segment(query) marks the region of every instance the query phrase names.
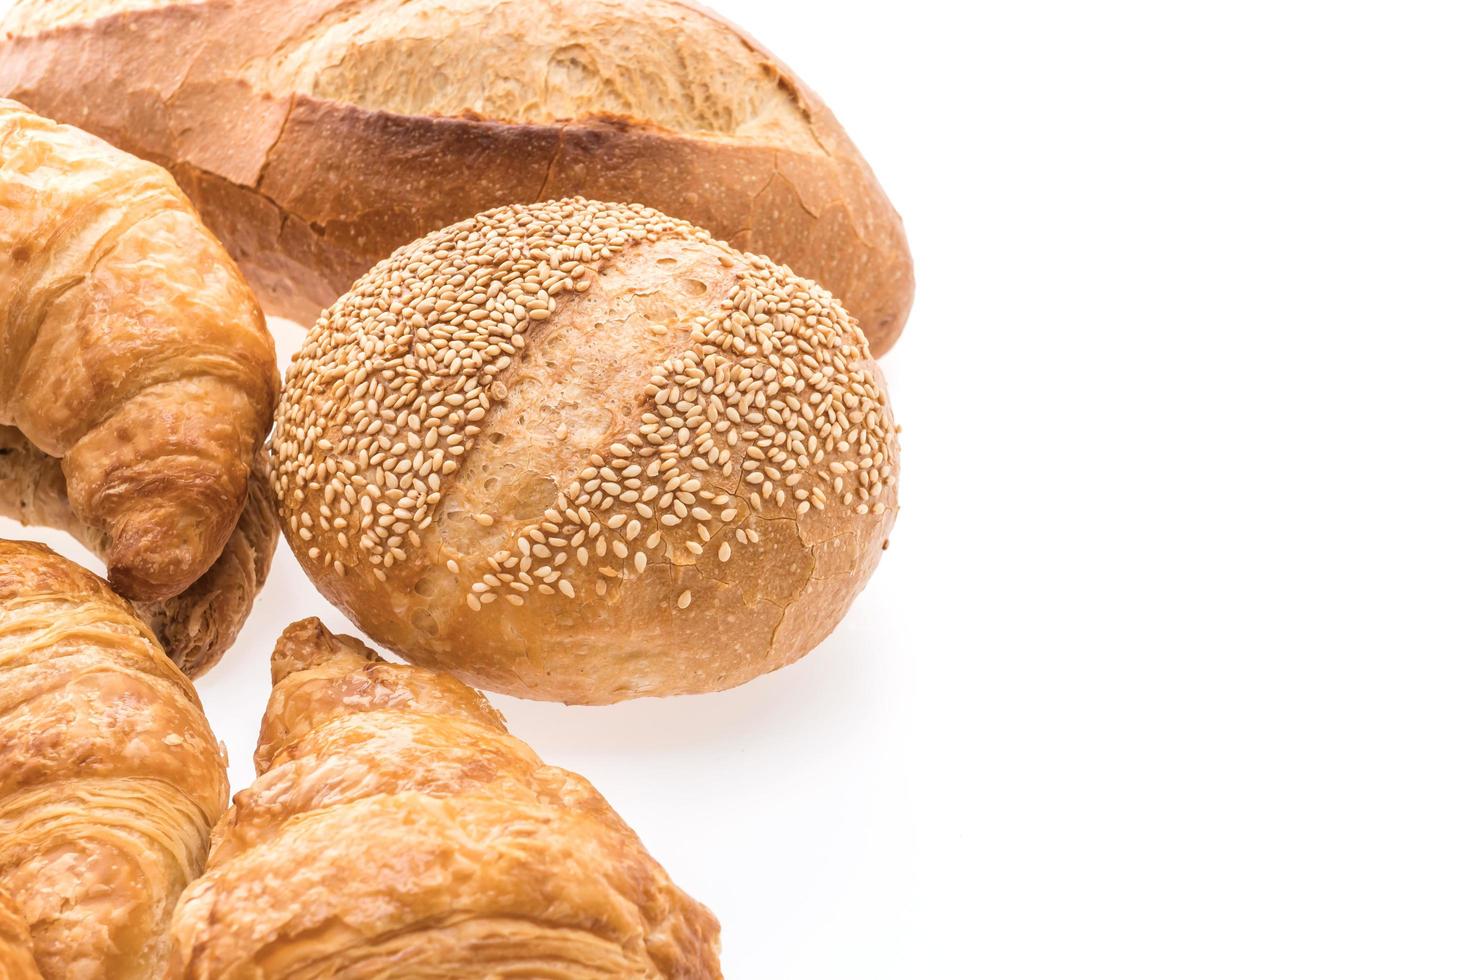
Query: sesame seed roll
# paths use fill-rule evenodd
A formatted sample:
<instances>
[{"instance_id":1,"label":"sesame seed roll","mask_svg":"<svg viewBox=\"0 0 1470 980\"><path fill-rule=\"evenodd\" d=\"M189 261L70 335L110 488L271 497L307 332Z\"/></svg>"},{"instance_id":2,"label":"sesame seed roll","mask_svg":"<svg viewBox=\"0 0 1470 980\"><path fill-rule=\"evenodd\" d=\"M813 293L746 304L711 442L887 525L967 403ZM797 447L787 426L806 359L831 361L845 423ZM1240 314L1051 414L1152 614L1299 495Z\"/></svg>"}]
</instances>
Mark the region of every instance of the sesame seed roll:
<instances>
[{"instance_id":1,"label":"sesame seed roll","mask_svg":"<svg viewBox=\"0 0 1470 980\"><path fill-rule=\"evenodd\" d=\"M369 635L411 661L448 670L477 685L520 696L585 703L728 688L800 658L830 632L873 571L896 514L897 432L882 377L861 331L829 292L768 259L733 249L698 228L645 207L572 199L488 211L399 248L324 313L291 363L270 447L272 482L288 541L317 586Z\"/></svg>"}]
</instances>

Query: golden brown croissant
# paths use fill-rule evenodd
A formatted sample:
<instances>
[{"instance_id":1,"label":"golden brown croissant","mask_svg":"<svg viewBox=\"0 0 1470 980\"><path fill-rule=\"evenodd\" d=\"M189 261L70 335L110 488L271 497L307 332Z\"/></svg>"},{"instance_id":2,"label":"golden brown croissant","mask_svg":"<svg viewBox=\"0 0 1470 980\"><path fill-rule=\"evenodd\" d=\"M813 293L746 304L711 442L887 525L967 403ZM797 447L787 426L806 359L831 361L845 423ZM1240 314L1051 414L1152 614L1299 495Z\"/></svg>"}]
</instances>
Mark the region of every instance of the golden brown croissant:
<instances>
[{"instance_id":1,"label":"golden brown croissant","mask_svg":"<svg viewBox=\"0 0 1470 980\"><path fill-rule=\"evenodd\" d=\"M41 976L35 962L31 947L28 926L13 903L6 894L0 891L0 978L7 980L40 980Z\"/></svg>"},{"instance_id":2,"label":"golden brown croissant","mask_svg":"<svg viewBox=\"0 0 1470 980\"><path fill-rule=\"evenodd\" d=\"M332 635L315 619L289 626L272 656L273 689L256 754L258 777L215 828L208 870L183 895L175 912L169 976L177 978L301 978L720 977L717 922L707 910L680 891L596 790L576 774L542 763L527 745L507 733L502 718L478 693L445 674L382 661L358 641Z\"/></svg>"},{"instance_id":3,"label":"golden brown croissant","mask_svg":"<svg viewBox=\"0 0 1470 980\"><path fill-rule=\"evenodd\" d=\"M140 617L151 628L170 657L188 676L197 678L213 666L236 638L268 573L279 533L261 456L249 483L245 507L234 531L217 560L202 577L177 596L159 601L133 603ZM79 520L70 508L60 461L41 453L16 428L0 425L0 515L28 525L42 525L67 531L96 553L102 550L102 534Z\"/></svg>"},{"instance_id":4,"label":"golden brown croissant","mask_svg":"<svg viewBox=\"0 0 1470 980\"><path fill-rule=\"evenodd\" d=\"M38 544L0 541L0 892L9 895L28 927L30 943L42 976L105 980L155 977L166 959L167 923L177 895L205 862L209 828L225 807L227 790L224 756L206 721L195 692L126 603L95 576Z\"/></svg>"},{"instance_id":5,"label":"golden brown croissant","mask_svg":"<svg viewBox=\"0 0 1470 980\"><path fill-rule=\"evenodd\" d=\"M200 577L220 553L243 506L251 463L268 427L277 386L274 352L261 312L230 258L165 171L71 127L61 125L0 99L0 424L16 425L43 453L61 458L72 507L81 521L100 532L109 573L118 591L132 599L155 600L175 595Z\"/></svg>"}]
</instances>

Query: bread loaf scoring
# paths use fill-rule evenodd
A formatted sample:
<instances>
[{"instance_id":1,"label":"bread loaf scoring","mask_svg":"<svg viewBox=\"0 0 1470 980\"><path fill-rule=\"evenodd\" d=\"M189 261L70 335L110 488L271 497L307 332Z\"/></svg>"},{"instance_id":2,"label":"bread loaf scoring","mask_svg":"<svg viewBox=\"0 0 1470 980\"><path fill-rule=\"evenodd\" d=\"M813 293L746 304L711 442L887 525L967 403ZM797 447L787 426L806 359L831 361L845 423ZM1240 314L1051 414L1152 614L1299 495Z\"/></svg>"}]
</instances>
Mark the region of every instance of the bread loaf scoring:
<instances>
[{"instance_id":1,"label":"bread loaf scoring","mask_svg":"<svg viewBox=\"0 0 1470 980\"><path fill-rule=\"evenodd\" d=\"M862 334L827 291L765 258L738 251L690 225L645 207L567 200L492 210L395 251L322 316L291 363L270 446L273 485L287 539L316 585L373 637L410 660L451 670L479 685L523 696L592 703L730 687L803 656L831 630L874 569L896 511L897 440L883 381Z\"/></svg>"},{"instance_id":2,"label":"bread loaf scoring","mask_svg":"<svg viewBox=\"0 0 1470 980\"><path fill-rule=\"evenodd\" d=\"M0 90L169 167L234 254L269 310L309 323L362 273L402 243L488 208L573 195L644 203L704 227L740 248L768 255L830 288L867 333L875 354L888 350L904 326L913 293L912 265L901 222L860 153L821 100L756 40L697 4L671 0L155 0L19 0L0 26L11 36L0 45Z\"/></svg>"}]
</instances>

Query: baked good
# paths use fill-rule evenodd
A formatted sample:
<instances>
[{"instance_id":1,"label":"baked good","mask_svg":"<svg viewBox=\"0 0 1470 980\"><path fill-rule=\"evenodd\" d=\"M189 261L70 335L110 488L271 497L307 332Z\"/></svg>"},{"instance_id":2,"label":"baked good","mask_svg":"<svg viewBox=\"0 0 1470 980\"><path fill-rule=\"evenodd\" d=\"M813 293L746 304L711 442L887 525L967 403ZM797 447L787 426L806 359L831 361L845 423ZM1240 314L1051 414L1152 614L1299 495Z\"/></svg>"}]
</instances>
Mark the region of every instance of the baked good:
<instances>
[{"instance_id":1,"label":"baked good","mask_svg":"<svg viewBox=\"0 0 1470 980\"><path fill-rule=\"evenodd\" d=\"M136 159L79 130L52 122L13 102L0 101L0 285L0 424L16 427L45 454L61 458L70 504L78 519L99 534L112 585L129 599L158 600L177 594L199 578L219 555L242 509L252 458L264 439L277 387L273 344L254 299L232 262L164 170Z\"/></svg>"},{"instance_id":2,"label":"baked good","mask_svg":"<svg viewBox=\"0 0 1470 980\"><path fill-rule=\"evenodd\" d=\"M488 208L572 195L643 203L704 227L740 248L771 256L830 289L858 319L877 355L889 349L903 327L914 294L912 265L901 221L863 158L825 104L782 63L747 34L699 5L673 0L136 0L19 0L0 26L12 35L0 48L0 94L7 93L170 168L237 259L269 310L308 323L375 262L418 236Z\"/></svg>"},{"instance_id":3,"label":"baked good","mask_svg":"<svg viewBox=\"0 0 1470 980\"><path fill-rule=\"evenodd\" d=\"M156 977L165 962L169 916L180 890L203 868L210 827L225 808L227 789L224 756L206 721L195 692L126 603L95 576L38 544L0 541L0 892L9 897L25 924L31 949L43 977L87 980L126 980ZM0 930L0 949L17 947L15 923Z\"/></svg>"},{"instance_id":4,"label":"baked good","mask_svg":"<svg viewBox=\"0 0 1470 980\"><path fill-rule=\"evenodd\" d=\"M0 976L8 980L43 980L34 959L29 936L29 927L12 901L0 891Z\"/></svg>"},{"instance_id":5,"label":"baked good","mask_svg":"<svg viewBox=\"0 0 1470 980\"><path fill-rule=\"evenodd\" d=\"M289 367L271 442L271 478L287 539L314 583L372 637L414 662L450 670L477 685L522 696L588 703L727 688L801 657L831 630L874 569L895 515L897 471L896 430L881 375L861 334L828 292L771 261L716 242L706 232L647 208L570 199L490 211L403 247L369 273L315 324Z\"/></svg>"},{"instance_id":6,"label":"baked good","mask_svg":"<svg viewBox=\"0 0 1470 980\"><path fill-rule=\"evenodd\" d=\"M244 510L221 554L203 576L178 595L167 599L132 604L141 619L153 632L168 655L190 678L197 678L214 665L236 638L268 573L279 534L262 455L250 478ZM16 428L0 425L0 515L27 525L41 525L67 531L96 553L104 548L101 533L79 521L70 507L61 462L37 450Z\"/></svg>"},{"instance_id":7,"label":"baked good","mask_svg":"<svg viewBox=\"0 0 1470 980\"><path fill-rule=\"evenodd\" d=\"M477 692L440 673L382 661L357 640L332 635L315 619L295 623L282 635L272 658L273 687L255 759L259 775L215 828L207 871L185 890L174 915L170 978L270 978L308 976L381 980L415 977L498 978L521 977L718 978L718 923L707 910L678 889L597 791L580 776L541 762L529 746L507 733L502 718Z\"/></svg>"}]
</instances>

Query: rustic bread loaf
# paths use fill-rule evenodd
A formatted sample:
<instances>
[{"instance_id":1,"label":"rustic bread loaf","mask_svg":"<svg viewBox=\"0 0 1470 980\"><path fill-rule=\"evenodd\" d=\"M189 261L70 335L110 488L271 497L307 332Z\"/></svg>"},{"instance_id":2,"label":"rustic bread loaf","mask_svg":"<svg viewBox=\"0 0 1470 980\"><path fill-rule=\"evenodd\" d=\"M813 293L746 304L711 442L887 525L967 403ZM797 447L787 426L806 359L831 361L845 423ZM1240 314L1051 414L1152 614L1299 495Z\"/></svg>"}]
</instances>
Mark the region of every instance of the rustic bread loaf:
<instances>
[{"instance_id":1,"label":"rustic bread loaf","mask_svg":"<svg viewBox=\"0 0 1470 980\"><path fill-rule=\"evenodd\" d=\"M0 90L169 167L236 258L269 310L308 323L378 259L422 234L489 208L572 195L641 202L711 230L736 247L766 254L828 287L858 320L877 355L889 349L903 327L914 291L911 262L901 222L864 160L825 105L780 62L745 33L699 6L677 0L96 0L20 0L0 25L9 36L0 47Z\"/></svg>"},{"instance_id":2,"label":"rustic bread loaf","mask_svg":"<svg viewBox=\"0 0 1470 980\"><path fill-rule=\"evenodd\" d=\"M704 231L646 208L573 199L487 212L405 246L371 271L313 327L289 368L271 442L272 483L287 539L316 585L374 638L414 662L451 670L478 685L522 696L586 703L727 688L798 659L831 631L875 567L896 513L897 437L884 383L862 334L827 291L769 260L718 243Z\"/></svg>"}]
</instances>

